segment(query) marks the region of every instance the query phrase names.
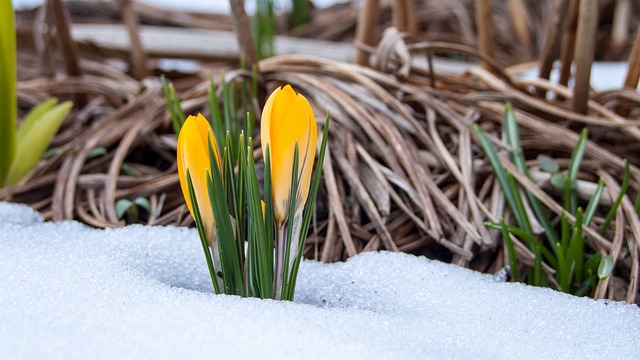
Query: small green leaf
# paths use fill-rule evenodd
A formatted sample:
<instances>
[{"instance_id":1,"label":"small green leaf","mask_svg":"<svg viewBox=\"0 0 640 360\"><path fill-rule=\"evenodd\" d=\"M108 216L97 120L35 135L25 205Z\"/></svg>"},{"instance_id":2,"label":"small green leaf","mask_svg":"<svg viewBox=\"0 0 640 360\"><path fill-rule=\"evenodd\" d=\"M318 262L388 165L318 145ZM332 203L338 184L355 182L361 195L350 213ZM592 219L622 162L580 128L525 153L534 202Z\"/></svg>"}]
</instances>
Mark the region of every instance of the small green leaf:
<instances>
[{"instance_id":1,"label":"small green leaf","mask_svg":"<svg viewBox=\"0 0 640 360\"><path fill-rule=\"evenodd\" d=\"M145 209L148 212L150 212L151 207L150 202L149 200L143 197L138 197L134 200L134 204L135 204L141 208Z\"/></svg>"},{"instance_id":2,"label":"small green leaf","mask_svg":"<svg viewBox=\"0 0 640 360\"><path fill-rule=\"evenodd\" d=\"M116 215L119 220L123 219L125 213L133 206L134 206L134 203L127 199L121 199L117 201L115 205L115 209Z\"/></svg>"},{"instance_id":3,"label":"small green leaf","mask_svg":"<svg viewBox=\"0 0 640 360\"><path fill-rule=\"evenodd\" d=\"M136 175L135 171L133 169L129 164L125 163L123 163L121 167L122 172L129 176L135 177Z\"/></svg>"},{"instance_id":4,"label":"small green leaf","mask_svg":"<svg viewBox=\"0 0 640 360\"><path fill-rule=\"evenodd\" d=\"M108 153L105 147L98 147L93 149L87 154L87 159L89 159L106 155Z\"/></svg>"},{"instance_id":5,"label":"small green leaf","mask_svg":"<svg viewBox=\"0 0 640 360\"><path fill-rule=\"evenodd\" d=\"M551 176L550 183L555 189L562 190L565 188L565 181L566 175L565 175L561 173L555 173Z\"/></svg>"},{"instance_id":6,"label":"small green leaf","mask_svg":"<svg viewBox=\"0 0 640 360\"><path fill-rule=\"evenodd\" d=\"M611 273L613 269L614 265L613 257L611 256L603 256L598 267L598 278L601 280L605 279L610 276Z\"/></svg>"},{"instance_id":7,"label":"small green leaf","mask_svg":"<svg viewBox=\"0 0 640 360\"><path fill-rule=\"evenodd\" d=\"M542 154L540 154L537 158L541 169L546 172L553 173L555 173L559 171L559 166L556 160L546 155Z\"/></svg>"}]
</instances>

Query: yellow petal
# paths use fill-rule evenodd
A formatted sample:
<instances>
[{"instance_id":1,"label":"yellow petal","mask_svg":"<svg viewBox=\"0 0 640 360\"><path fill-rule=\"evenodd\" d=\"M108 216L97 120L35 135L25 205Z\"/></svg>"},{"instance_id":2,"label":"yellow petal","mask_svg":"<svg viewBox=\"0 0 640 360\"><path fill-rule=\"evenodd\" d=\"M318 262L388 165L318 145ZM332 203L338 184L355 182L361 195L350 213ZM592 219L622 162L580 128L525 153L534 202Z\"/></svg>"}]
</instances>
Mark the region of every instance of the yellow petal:
<instances>
[{"instance_id":1,"label":"yellow petal","mask_svg":"<svg viewBox=\"0 0 640 360\"><path fill-rule=\"evenodd\" d=\"M271 156L272 182L275 215L278 222L282 223L286 218L288 213L295 146L297 141L299 151L298 174L298 196L296 200L296 214L300 213L304 207L308 194L315 155L317 139L317 129L314 115L310 105L305 97L297 93L288 85L281 89L277 88L271 95L267 101L262 115L261 132L263 150L266 154L266 147L269 146Z\"/></svg>"},{"instance_id":2,"label":"yellow petal","mask_svg":"<svg viewBox=\"0 0 640 360\"><path fill-rule=\"evenodd\" d=\"M219 167L219 157L217 151L217 146L210 126L207 120L200 114L197 116L189 116L181 128L178 139L177 152L177 162L179 178L182 191L187 205L192 216L194 216L193 207L189 193L186 175L188 169L193 185L196 198L209 242L212 242L214 226L213 214L207 191L206 173L210 168L210 160L208 148L208 141L211 141Z\"/></svg>"}]
</instances>

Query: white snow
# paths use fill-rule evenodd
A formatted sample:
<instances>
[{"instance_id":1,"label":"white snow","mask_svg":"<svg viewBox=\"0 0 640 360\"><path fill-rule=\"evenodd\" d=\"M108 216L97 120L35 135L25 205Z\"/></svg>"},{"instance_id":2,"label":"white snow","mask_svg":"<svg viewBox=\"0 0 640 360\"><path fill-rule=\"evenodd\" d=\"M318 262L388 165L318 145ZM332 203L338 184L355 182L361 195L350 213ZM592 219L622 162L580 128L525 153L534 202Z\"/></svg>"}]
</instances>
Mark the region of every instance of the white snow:
<instances>
[{"instance_id":1,"label":"white snow","mask_svg":"<svg viewBox=\"0 0 640 360\"><path fill-rule=\"evenodd\" d=\"M116 229L97 230L72 221L56 223L42 222L42 217L26 206L0 202L0 359L56 358L73 359L205 358L228 359L506 359L572 358L637 359L640 349L640 309L634 305L573 297L550 290L499 281L495 276L485 275L452 265L400 253L364 253L343 263L327 265L305 260L301 267L295 303L212 295L206 266L196 231L184 228L133 226Z\"/></svg>"}]
</instances>

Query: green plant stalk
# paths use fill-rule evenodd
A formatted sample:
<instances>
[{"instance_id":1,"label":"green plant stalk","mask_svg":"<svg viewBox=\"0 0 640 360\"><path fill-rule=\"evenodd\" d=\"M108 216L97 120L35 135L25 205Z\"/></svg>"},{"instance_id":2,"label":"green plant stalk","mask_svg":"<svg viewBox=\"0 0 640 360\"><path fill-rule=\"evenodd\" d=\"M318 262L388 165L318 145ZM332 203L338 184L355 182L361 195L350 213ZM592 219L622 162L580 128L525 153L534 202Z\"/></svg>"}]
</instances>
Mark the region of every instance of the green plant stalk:
<instances>
[{"instance_id":1,"label":"green plant stalk","mask_svg":"<svg viewBox=\"0 0 640 360\"><path fill-rule=\"evenodd\" d=\"M288 299L293 300L294 296L299 266L303 256L304 248L312 217L315 208L315 204L319 187L327 144L329 132L330 120L330 111L328 111L326 115L322 141L317 163L316 162L315 172L306 206L305 207L302 219L302 224L300 234L300 242L298 250L298 255L295 260L291 273L291 277L289 289Z\"/></svg>"},{"instance_id":2,"label":"green plant stalk","mask_svg":"<svg viewBox=\"0 0 640 360\"><path fill-rule=\"evenodd\" d=\"M5 180L8 174L16 152L16 129L17 109L16 86L16 44L14 18L14 13L11 0L0 1L0 187L5 186Z\"/></svg>"},{"instance_id":3,"label":"green plant stalk","mask_svg":"<svg viewBox=\"0 0 640 360\"><path fill-rule=\"evenodd\" d=\"M520 282L519 267L512 240L508 231L503 217L500 220L500 230L504 239L508 254L512 277L514 282Z\"/></svg>"},{"instance_id":4,"label":"green plant stalk","mask_svg":"<svg viewBox=\"0 0 640 360\"><path fill-rule=\"evenodd\" d=\"M628 160L625 159L625 165L624 178L620 190L609 211L599 231L600 235L603 235L607 230L617 210L628 188L630 181L630 169Z\"/></svg>"},{"instance_id":5,"label":"green plant stalk","mask_svg":"<svg viewBox=\"0 0 640 360\"><path fill-rule=\"evenodd\" d=\"M194 213L194 218L205 256L213 287L215 294L219 294L221 293L216 274L216 270L214 266L209 246L206 239L207 239L203 222L201 216L190 174L187 168L187 178L188 190Z\"/></svg>"}]
</instances>

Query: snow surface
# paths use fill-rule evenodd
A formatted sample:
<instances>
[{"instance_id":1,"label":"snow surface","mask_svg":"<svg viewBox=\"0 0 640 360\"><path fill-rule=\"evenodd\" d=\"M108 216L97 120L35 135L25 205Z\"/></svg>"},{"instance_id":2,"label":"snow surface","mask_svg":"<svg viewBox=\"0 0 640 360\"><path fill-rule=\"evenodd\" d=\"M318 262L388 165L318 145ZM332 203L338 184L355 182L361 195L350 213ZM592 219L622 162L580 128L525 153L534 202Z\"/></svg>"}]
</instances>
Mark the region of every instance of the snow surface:
<instances>
[{"instance_id":1,"label":"snow surface","mask_svg":"<svg viewBox=\"0 0 640 360\"><path fill-rule=\"evenodd\" d=\"M23 205L0 202L0 359L56 358L75 359L201 358L232 359L498 359L573 358L636 359L640 353L640 309L634 305L573 297L550 290L499 281L495 276L485 275L452 265L400 253L364 253L344 263L328 264L306 261L302 262L295 303L212 295L206 266L196 231L188 228L132 226L116 229L97 230L73 221L55 223L43 222L40 215Z\"/></svg>"}]
</instances>

